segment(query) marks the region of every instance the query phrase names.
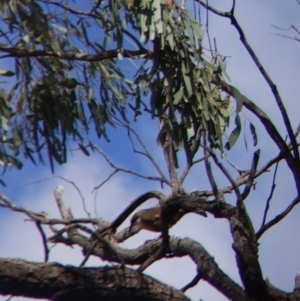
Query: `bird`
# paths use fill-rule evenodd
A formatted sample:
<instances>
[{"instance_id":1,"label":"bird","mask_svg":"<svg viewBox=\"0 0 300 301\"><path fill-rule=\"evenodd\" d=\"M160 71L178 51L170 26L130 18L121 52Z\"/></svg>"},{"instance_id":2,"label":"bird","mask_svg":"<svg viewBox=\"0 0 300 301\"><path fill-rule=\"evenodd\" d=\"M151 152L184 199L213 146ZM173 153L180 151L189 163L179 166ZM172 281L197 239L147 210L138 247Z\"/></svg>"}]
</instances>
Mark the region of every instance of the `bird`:
<instances>
[{"instance_id":1,"label":"bird","mask_svg":"<svg viewBox=\"0 0 300 301\"><path fill-rule=\"evenodd\" d=\"M146 209L143 209L139 211L134 214L131 220L131 224L129 230L130 234L134 227L135 231L135 233L142 229L154 232L162 232L163 228L161 217L161 208L162 207L159 206L150 208ZM172 216L168 216L165 218L165 222L167 226L168 229L175 225L179 220L185 213L182 209L180 209L175 212L173 212Z\"/></svg>"}]
</instances>

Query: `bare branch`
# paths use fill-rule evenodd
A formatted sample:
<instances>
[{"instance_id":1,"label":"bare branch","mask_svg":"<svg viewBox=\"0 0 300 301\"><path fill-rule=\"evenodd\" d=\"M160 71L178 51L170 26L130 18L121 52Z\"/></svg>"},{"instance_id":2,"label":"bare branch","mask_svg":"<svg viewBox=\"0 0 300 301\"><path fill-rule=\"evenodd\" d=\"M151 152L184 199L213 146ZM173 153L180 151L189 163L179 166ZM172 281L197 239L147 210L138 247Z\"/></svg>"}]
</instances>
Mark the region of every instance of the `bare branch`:
<instances>
[{"instance_id":1,"label":"bare branch","mask_svg":"<svg viewBox=\"0 0 300 301\"><path fill-rule=\"evenodd\" d=\"M273 226L279 222L289 214L296 205L300 202L300 198L298 197L296 197L292 202L281 214L277 215L277 216L262 227L259 230L256 234L257 239L259 239L262 235L265 232Z\"/></svg>"},{"instance_id":2,"label":"bare branch","mask_svg":"<svg viewBox=\"0 0 300 301\"><path fill-rule=\"evenodd\" d=\"M223 12L216 9L208 4L208 1L204 0L193 0L199 3L208 10L220 16L225 17L229 17L230 13L231 12Z\"/></svg>"},{"instance_id":3,"label":"bare branch","mask_svg":"<svg viewBox=\"0 0 300 301\"><path fill-rule=\"evenodd\" d=\"M251 168L249 176L247 181L246 181L244 190L241 196L244 201L249 194L254 181L255 176L257 168L257 166L260 154L260 150L257 150L254 154Z\"/></svg>"},{"instance_id":4,"label":"bare branch","mask_svg":"<svg viewBox=\"0 0 300 301\"><path fill-rule=\"evenodd\" d=\"M292 127L287 113L284 104L275 84L273 82L261 63L250 45L247 40L243 31L241 27L237 21L233 13L233 9L231 12L219 12L211 7L206 3L202 0L195 0L208 9L212 11L216 14L230 19L231 23L236 29L240 36L240 40L246 49L260 72L266 81L270 88L277 103L277 105L280 111L285 125L287 130L288 135L292 145L294 157L298 165L300 164L299 149L298 151L297 142L295 136L294 136ZM296 179L297 184L300 184L300 172L295 172L294 175ZM297 186L300 191L300 185L297 185Z\"/></svg>"},{"instance_id":5,"label":"bare branch","mask_svg":"<svg viewBox=\"0 0 300 301\"><path fill-rule=\"evenodd\" d=\"M150 152L138 133L131 127L129 123L122 122L121 120L118 120L119 124L128 130L128 136L131 142L132 146L134 152L145 156L152 164L159 174L163 180L164 183L170 183L167 185L171 186L171 184L169 180L166 177L157 163L154 159ZM136 149L130 133L133 133L136 138L141 146L143 148L144 152L141 152Z\"/></svg>"},{"instance_id":6,"label":"bare branch","mask_svg":"<svg viewBox=\"0 0 300 301\"><path fill-rule=\"evenodd\" d=\"M74 182L67 179L61 176L54 176L57 178L61 179L66 182L70 184L75 188L79 195L82 201L82 205L85 212L89 218L91 218L91 214L88 211L86 207L85 200L85 199L79 188Z\"/></svg>"},{"instance_id":7,"label":"bare branch","mask_svg":"<svg viewBox=\"0 0 300 301\"><path fill-rule=\"evenodd\" d=\"M288 146L278 132L276 128L266 113L257 106L250 100L234 87L228 84L224 81L215 76L213 81L216 85L220 85L221 89L233 97L238 94L242 98L244 106L256 116L258 117L261 122L264 126L270 137L276 144L283 155L289 167L293 173L296 184L296 187L300 187L300 171L297 163L294 159L290 152L290 150Z\"/></svg>"},{"instance_id":8,"label":"bare branch","mask_svg":"<svg viewBox=\"0 0 300 301\"><path fill-rule=\"evenodd\" d=\"M98 190L100 188L111 179L114 175L120 171L121 170L117 169L115 170L104 180L98 185L92 190Z\"/></svg>"},{"instance_id":9,"label":"bare branch","mask_svg":"<svg viewBox=\"0 0 300 301\"><path fill-rule=\"evenodd\" d=\"M219 196L217 185L212 172L211 165L208 159L208 154L207 147L206 138L207 137L203 136L203 142L205 147L204 148L205 166L207 175L213 192L216 199L218 199L218 194Z\"/></svg>"},{"instance_id":10,"label":"bare branch","mask_svg":"<svg viewBox=\"0 0 300 301\"><path fill-rule=\"evenodd\" d=\"M161 183L165 183L170 186L171 184L165 177L163 178L158 177L146 176L142 174L135 172L129 169L126 169L118 167L114 164L102 150L95 146L96 147L94 147L97 152L102 155L105 160L115 171L110 177L112 177L115 173L120 171L121 172L127 173L141 178L144 179L155 181L157 181ZM107 180L94 188L94 190L95 190L101 187L104 183L108 181L108 178Z\"/></svg>"},{"instance_id":11,"label":"bare branch","mask_svg":"<svg viewBox=\"0 0 300 301\"><path fill-rule=\"evenodd\" d=\"M47 262L49 258L49 249L47 243L47 239L40 222L36 221L35 223L41 235L42 239L42 241L44 249L44 254L45 254L44 258L44 262Z\"/></svg>"},{"instance_id":12,"label":"bare branch","mask_svg":"<svg viewBox=\"0 0 300 301\"><path fill-rule=\"evenodd\" d=\"M189 164L187 164L187 165L182 173L182 174L179 180L179 185L182 186L183 186L183 184L187 176L188 175L191 168L198 163L202 162L204 159L205 161L205 159L210 157L210 155L207 155L207 157L204 156L204 157L194 160L191 165Z\"/></svg>"},{"instance_id":13,"label":"bare branch","mask_svg":"<svg viewBox=\"0 0 300 301\"><path fill-rule=\"evenodd\" d=\"M8 53L8 54L0 56L0 58L17 57L19 58L24 57L56 57L62 59L73 61L79 61L92 62L105 60L115 58L117 58L120 49L111 50L107 51L103 51L96 54L77 53L65 52L56 52L41 50L36 50L30 51L25 49L21 49L13 47L6 47L0 44L0 52ZM123 57L127 57L131 58L134 57L140 57L141 55L145 58L153 55L147 50L128 50L124 49L122 53Z\"/></svg>"},{"instance_id":14,"label":"bare branch","mask_svg":"<svg viewBox=\"0 0 300 301\"><path fill-rule=\"evenodd\" d=\"M63 191L63 187L61 184L54 189L54 193L55 199L61 215L63 219L68 220L72 220L73 218L73 216L69 207L67 207L66 203L65 203ZM73 227L67 231L69 237L77 233L77 230Z\"/></svg>"},{"instance_id":15,"label":"bare branch","mask_svg":"<svg viewBox=\"0 0 300 301\"><path fill-rule=\"evenodd\" d=\"M21 212L25 214L31 219L35 221L39 221L41 223L48 220L47 214L43 212L39 212L37 213L26 209L20 206L16 205L9 200L9 198L4 195L5 194L0 193L0 207L3 207L8 208L16 212Z\"/></svg>"},{"instance_id":16,"label":"bare branch","mask_svg":"<svg viewBox=\"0 0 300 301\"><path fill-rule=\"evenodd\" d=\"M238 32L240 36L241 41L247 50L254 62L257 67L265 79L271 89L283 118L291 143L292 143L294 156L299 165L299 153L296 140L293 131L290 121L283 102L281 97L278 91L276 86L266 71L248 42L242 29L236 19L233 13L230 17L231 22Z\"/></svg>"},{"instance_id":17,"label":"bare branch","mask_svg":"<svg viewBox=\"0 0 300 301\"><path fill-rule=\"evenodd\" d=\"M207 149L210 154L212 157L215 163L223 173L229 181L230 182L232 186L234 191L235 191L237 199L237 206L240 206L242 202L242 198L238 187L236 183L231 176L224 166L219 162L215 154L209 149Z\"/></svg>"},{"instance_id":18,"label":"bare branch","mask_svg":"<svg viewBox=\"0 0 300 301\"><path fill-rule=\"evenodd\" d=\"M261 228L265 225L267 215L269 208L270 202L273 196L274 191L276 186L275 181L277 173L279 162L277 162L275 166L274 174L273 175L273 179L271 187L271 190L268 198L266 204L263 217Z\"/></svg>"}]
</instances>

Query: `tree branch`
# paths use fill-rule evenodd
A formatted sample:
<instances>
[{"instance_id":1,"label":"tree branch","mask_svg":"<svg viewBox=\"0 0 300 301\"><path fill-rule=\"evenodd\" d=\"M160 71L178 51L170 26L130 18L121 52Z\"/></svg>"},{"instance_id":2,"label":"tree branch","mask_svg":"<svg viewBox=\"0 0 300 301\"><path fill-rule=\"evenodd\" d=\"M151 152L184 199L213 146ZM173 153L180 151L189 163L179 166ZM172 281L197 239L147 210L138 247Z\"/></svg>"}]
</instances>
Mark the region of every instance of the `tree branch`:
<instances>
[{"instance_id":1,"label":"tree branch","mask_svg":"<svg viewBox=\"0 0 300 301\"><path fill-rule=\"evenodd\" d=\"M41 50L37 50L29 51L25 49L21 49L13 47L6 47L0 44L0 52L9 53L0 57L0 58L15 57L21 58L22 57L56 57L62 59L73 61L81 61L92 62L105 60L109 59L116 58L121 50L117 49L107 51L103 51L96 54L75 53L67 52L56 52ZM123 57L130 57L128 58L137 57L143 55L145 59L149 54L151 58L151 52L147 50L128 50L124 49L122 53Z\"/></svg>"},{"instance_id":2,"label":"tree branch","mask_svg":"<svg viewBox=\"0 0 300 301\"><path fill-rule=\"evenodd\" d=\"M12 294L15 296L22 296L60 301L80 301L84 300L95 301L101 300L118 301L137 301L141 300L150 301L172 300L177 301L185 301L189 300L182 292L171 287L163 284L152 278L127 268L122 269L114 267L82 268L78 268L70 266L65 266L55 263L33 263L18 259L0 259L0 293L3 295Z\"/></svg>"},{"instance_id":3,"label":"tree branch","mask_svg":"<svg viewBox=\"0 0 300 301\"><path fill-rule=\"evenodd\" d=\"M292 202L283 212L278 215L273 219L261 227L257 233L256 234L257 239L259 239L262 235L265 232L274 225L281 221L284 218L289 214L296 205L300 202L300 198L298 197L296 197Z\"/></svg>"},{"instance_id":4,"label":"tree branch","mask_svg":"<svg viewBox=\"0 0 300 301\"><path fill-rule=\"evenodd\" d=\"M294 179L295 179L296 187L300 187L300 171L297 164L294 159L290 152L290 150L288 146L282 137L281 137L276 128L266 113L245 96L237 89L231 85L227 84L226 82L215 76L213 80L215 84L220 86L222 90L230 95L234 98L238 98L238 99L243 101L243 105L259 119L265 128L268 133L270 138L275 142L286 161L289 167L293 173Z\"/></svg>"},{"instance_id":5,"label":"tree branch","mask_svg":"<svg viewBox=\"0 0 300 301\"><path fill-rule=\"evenodd\" d=\"M299 165L300 158L296 139L293 133L293 130L287 113L281 97L278 91L276 86L266 71L256 55L254 51L248 42L243 31L241 27L237 21L234 15L234 4L230 12L221 12L210 6L206 2L202 0L195 0L203 6L214 13L220 16L225 17L230 19L231 23L235 28L239 34L242 43L246 49L260 72L268 84L277 103L277 105L280 111L290 139L292 146L295 160ZM300 173L296 173L298 180L298 185L300 182Z\"/></svg>"},{"instance_id":6,"label":"tree branch","mask_svg":"<svg viewBox=\"0 0 300 301\"><path fill-rule=\"evenodd\" d=\"M236 255L236 259L240 275L247 295L251 300L262 301L271 301L271 299L265 282L263 279L261 268L258 259L258 245L255 233L251 221L242 202L240 205L230 217L229 222L233 240L233 248Z\"/></svg>"}]
</instances>

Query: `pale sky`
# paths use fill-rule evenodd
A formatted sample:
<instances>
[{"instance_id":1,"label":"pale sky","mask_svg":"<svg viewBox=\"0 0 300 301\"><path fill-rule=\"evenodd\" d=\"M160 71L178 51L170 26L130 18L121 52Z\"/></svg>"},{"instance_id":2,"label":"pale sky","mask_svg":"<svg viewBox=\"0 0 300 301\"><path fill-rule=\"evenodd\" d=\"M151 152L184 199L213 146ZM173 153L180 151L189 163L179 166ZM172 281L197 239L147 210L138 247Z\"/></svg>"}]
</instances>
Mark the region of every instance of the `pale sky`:
<instances>
[{"instance_id":1,"label":"pale sky","mask_svg":"<svg viewBox=\"0 0 300 301\"><path fill-rule=\"evenodd\" d=\"M247 1L237 1L236 17L240 22L251 45L281 93L294 128L298 125L300 108L299 96L300 92L299 77L300 58L299 53L300 43L276 35L279 31L271 25L287 28L294 24L300 30L300 7L295 0L257 0ZM119 174L99 190L96 196L91 190L106 178L111 170L99 155L93 154L90 158L75 153L67 165L56 168L56 174L76 183L84 196L89 211L94 215L94 204L97 215L111 222L135 197L148 190L161 190L157 182L148 182L126 175ZM270 115L281 134L285 137L280 115L269 89L241 44L235 30L230 24L229 20L209 14L209 22L210 38L216 37L219 52L227 56L227 72L231 79L231 83ZM60 217L53 196L53 189L58 185L65 186L65 199L76 217L86 217L82 205L82 200L73 186L58 178L46 180L52 176L49 167L34 167L28 162L22 171L9 171L2 177L8 187L1 189L12 201L29 209L46 212L52 217ZM265 278L279 288L289 291L293 290L295 276L300 270L300 242L298 233L300 208L296 207L292 213L280 224L264 234L260 241L260 260ZM179 237L190 237L200 242L211 254L222 269L236 281L240 283L235 261L229 227L225 220L215 220L211 217L205 218L191 214L186 216L171 230L170 234ZM16 257L34 261L43 261L43 251L40 236L34 225L25 219L24 215L0 208L0 257ZM184 286L195 276L196 270L191 260L186 258L163 260L152 265L144 272L178 289ZM292 178L284 163L279 168L276 188L269 215L271 219L285 208L295 196ZM260 226L265 203L270 191L273 173L271 172L259 178L256 189L246 203L256 230ZM266 138L264 129L259 128L259 121L244 109L243 116L250 119L258 128L258 146L261 150L260 167L279 152L270 139ZM50 253L50 260L78 266L82 259L81 250L56 245ZM242 136L235 147L227 156L241 169L249 169L254 148L250 146L247 154ZM112 142L108 146L101 140L98 146L108 151L116 165L130 167L133 159L123 156L126 146L121 144L112 136ZM202 281L187 293L193 300L214 301L228 300ZM199 169L192 172L185 187L186 191L210 189L207 179ZM147 138L147 143L152 143L153 152L158 155L160 165L164 165L160 151L157 147L155 134L143 125L139 128ZM126 242L126 246L135 247L147 240L158 236L147 231L143 231ZM154 172L147 162L137 158L133 166L153 176ZM221 1L211 0L210 4L221 9L229 9L232 1L222 1L223 7L218 6ZM95 266L103 264L98 258L92 257L87 264ZM154 203L148 202L144 207L150 207ZM0 301L6 300L7 296L0 296ZM29 300L24 298L15 298L12 300ZM225 180L220 180L224 185L228 185Z\"/></svg>"}]
</instances>

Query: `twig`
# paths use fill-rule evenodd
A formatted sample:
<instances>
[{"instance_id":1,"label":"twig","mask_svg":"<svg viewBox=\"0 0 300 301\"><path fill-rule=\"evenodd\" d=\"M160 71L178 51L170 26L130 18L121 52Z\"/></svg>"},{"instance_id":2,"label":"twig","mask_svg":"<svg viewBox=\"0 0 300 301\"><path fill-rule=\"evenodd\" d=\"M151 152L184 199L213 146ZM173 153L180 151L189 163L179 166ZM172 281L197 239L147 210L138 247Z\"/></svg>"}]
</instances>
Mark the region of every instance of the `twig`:
<instances>
[{"instance_id":1,"label":"twig","mask_svg":"<svg viewBox=\"0 0 300 301\"><path fill-rule=\"evenodd\" d=\"M248 180L246 181L244 190L242 194L241 195L242 199L245 200L249 194L254 181L255 176L259 159L260 154L260 150L258 150L254 153L253 157L252 164L249 176L248 175Z\"/></svg>"},{"instance_id":2,"label":"twig","mask_svg":"<svg viewBox=\"0 0 300 301\"><path fill-rule=\"evenodd\" d=\"M41 228L41 223L39 221L35 221L35 225L36 225L41 235L44 249L44 262L48 262L49 256L49 250L47 242L47 239L44 231L43 230L42 226Z\"/></svg>"},{"instance_id":3,"label":"twig","mask_svg":"<svg viewBox=\"0 0 300 301\"><path fill-rule=\"evenodd\" d=\"M166 182L164 178L148 176L135 172L134 171L118 167L113 163L111 161L108 157L102 150L95 146L96 147L94 147L97 152L102 155L106 162L114 169L118 172L122 172L134 175L135 176L145 179L154 181L163 182L167 184L168 185L170 185L170 182ZM95 190L102 186L103 185L101 182L101 184L95 187L94 190Z\"/></svg>"},{"instance_id":4,"label":"twig","mask_svg":"<svg viewBox=\"0 0 300 301\"><path fill-rule=\"evenodd\" d=\"M226 12L220 11L216 9L208 4L208 1L204 0L194 0L203 6L208 10L220 16L225 17L229 17L230 13L231 12Z\"/></svg>"},{"instance_id":5,"label":"twig","mask_svg":"<svg viewBox=\"0 0 300 301\"><path fill-rule=\"evenodd\" d=\"M69 207L67 207L67 206L64 199L63 189L64 189L62 185L58 185L54 190L54 193L55 199L61 215L63 219L68 220L72 220L73 218L73 216ZM67 231L68 236L71 236L78 232L77 231L77 230L73 228L70 228L68 232Z\"/></svg>"},{"instance_id":6,"label":"twig","mask_svg":"<svg viewBox=\"0 0 300 301\"><path fill-rule=\"evenodd\" d=\"M273 196L273 194L275 190L276 186L275 181L277 173L279 162L277 162L275 166L271 188L271 190L268 198L266 204L265 208L262 222L261 227L262 228L265 224L267 215L269 208L270 202Z\"/></svg>"},{"instance_id":7,"label":"twig","mask_svg":"<svg viewBox=\"0 0 300 301\"><path fill-rule=\"evenodd\" d=\"M163 182L170 186L171 186L171 184L164 174L160 167L159 166L156 162L138 133L129 125L129 123L122 122L121 120L118 120L119 124L128 130L128 136L131 142L133 150L136 153L143 155L148 158L148 159L152 164L159 174L164 181ZM130 133L133 133L141 146L143 148L144 152L141 152L136 149L133 141L131 137Z\"/></svg>"},{"instance_id":8,"label":"twig","mask_svg":"<svg viewBox=\"0 0 300 301\"><path fill-rule=\"evenodd\" d=\"M85 212L88 216L90 219L91 217L91 216L89 212L87 211L85 203L85 199L79 188L74 182L63 177L58 175L57 175L50 177L46 178L36 181L24 184L24 185L18 187L24 187L35 184L46 181L56 179L54 178L58 178L70 184L75 188L79 195L82 201L83 208Z\"/></svg>"},{"instance_id":9,"label":"twig","mask_svg":"<svg viewBox=\"0 0 300 301\"><path fill-rule=\"evenodd\" d=\"M8 208L16 212L21 212L25 214L31 219L35 221L38 221L42 223L48 220L47 217L46 213L42 212L39 212L37 213L26 209L11 202L8 197L7 198L4 194L0 193L0 207Z\"/></svg>"},{"instance_id":10,"label":"twig","mask_svg":"<svg viewBox=\"0 0 300 301\"><path fill-rule=\"evenodd\" d=\"M191 168L198 163L202 162L204 159L205 161L205 159L210 157L210 155L207 155L207 157L204 156L204 157L197 159L194 161L192 161L192 164L187 164L183 172L182 173L181 177L180 175L179 183L180 187L181 185L182 187L185 180L188 175Z\"/></svg>"},{"instance_id":11,"label":"twig","mask_svg":"<svg viewBox=\"0 0 300 301\"><path fill-rule=\"evenodd\" d=\"M208 155L206 139L205 134L203 137L203 142L205 147L204 148L205 166L207 175L213 192L216 200L217 198L218 200L218 194L219 196L218 189L218 188L212 172L211 165L208 159L207 153Z\"/></svg>"},{"instance_id":12,"label":"twig","mask_svg":"<svg viewBox=\"0 0 300 301\"><path fill-rule=\"evenodd\" d=\"M208 10L206 10L206 32L208 39L208 40L210 51L213 57L214 57L213 50L211 44L209 30L208 31L209 23L209 17ZM208 5L208 0L206 0L206 4Z\"/></svg>"},{"instance_id":13,"label":"twig","mask_svg":"<svg viewBox=\"0 0 300 301\"><path fill-rule=\"evenodd\" d=\"M229 181L231 183L232 187L236 194L237 198L237 206L239 207L242 202L242 198L238 187L236 183L231 176L224 166L219 162L215 154L208 148L206 148L212 157L215 163L223 173ZM204 145L203 147L205 147Z\"/></svg>"},{"instance_id":14,"label":"twig","mask_svg":"<svg viewBox=\"0 0 300 301\"><path fill-rule=\"evenodd\" d=\"M82 193L81 194L81 190L78 187L74 182L67 179L61 176L56 176L54 177L59 178L72 185L77 191L82 201L83 208L88 217L91 218L91 214L88 211L86 207L85 200L85 199Z\"/></svg>"},{"instance_id":15,"label":"twig","mask_svg":"<svg viewBox=\"0 0 300 301\"><path fill-rule=\"evenodd\" d=\"M0 56L0 58L19 57L17 58L28 57L55 57L71 61L98 62L103 60L112 59L117 57L119 53L119 49L115 49L107 51L98 52L97 54L78 53L66 52L55 52L43 50L36 50L30 51L26 49L22 49L11 47L0 46L0 51L4 52L9 54ZM128 58L144 55L145 58L149 52L148 50L128 50L124 49L122 53L123 57L130 57Z\"/></svg>"},{"instance_id":16,"label":"twig","mask_svg":"<svg viewBox=\"0 0 300 301\"><path fill-rule=\"evenodd\" d=\"M256 234L257 239L259 239L262 235L265 232L270 228L279 222L289 214L296 205L300 202L300 198L298 197L296 197L293 201L281 214L277 215L277 216L262 227L259 230Z\"/></svg>"}]
</instances>

